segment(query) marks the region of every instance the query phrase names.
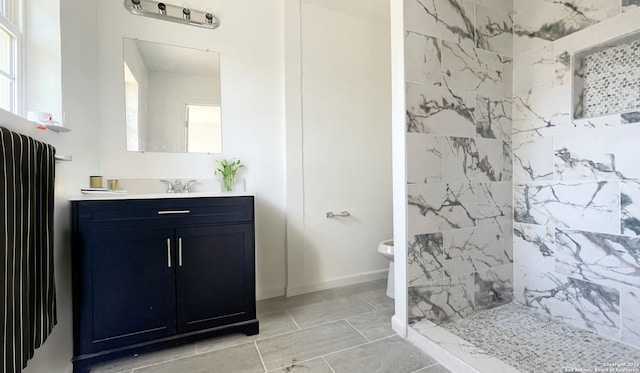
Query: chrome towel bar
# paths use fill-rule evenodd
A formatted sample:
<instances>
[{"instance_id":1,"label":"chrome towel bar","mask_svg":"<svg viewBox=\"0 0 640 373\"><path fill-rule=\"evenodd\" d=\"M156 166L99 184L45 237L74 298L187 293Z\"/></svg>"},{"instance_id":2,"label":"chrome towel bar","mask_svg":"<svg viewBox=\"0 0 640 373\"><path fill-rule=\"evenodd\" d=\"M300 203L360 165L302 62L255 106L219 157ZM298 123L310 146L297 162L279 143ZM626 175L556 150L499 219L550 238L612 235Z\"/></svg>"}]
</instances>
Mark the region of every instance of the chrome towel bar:
<instances>
[{"instance_id":1,"label":"chrome towel bar","mask_svg":"<svg viewBox=\"0 0 640 373\"><path fill-rule=\"evenodd\" d=\"M350 215L351 214L347 211L342 211L341 213L337 214L336 214L332 212L327 212L326 215L327 218L344 217L349 217Z\"/></svg>"}]
</instances>

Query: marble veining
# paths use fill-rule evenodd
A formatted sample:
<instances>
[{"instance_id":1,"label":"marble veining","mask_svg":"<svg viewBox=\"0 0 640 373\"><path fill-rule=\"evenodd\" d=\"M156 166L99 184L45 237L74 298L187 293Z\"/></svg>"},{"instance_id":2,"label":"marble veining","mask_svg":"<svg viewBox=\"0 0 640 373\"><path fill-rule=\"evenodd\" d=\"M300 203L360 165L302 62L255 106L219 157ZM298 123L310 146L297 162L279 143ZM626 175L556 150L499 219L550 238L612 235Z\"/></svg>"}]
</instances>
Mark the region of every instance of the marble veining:
<instances>
[{"instance_id":1,"label":"marble veining","mask_svg":"<svg viewBox=\"0 0 640 373\"><path fill-rule=\"evenodd\" d=\"M555 151L556 161L556 168L555 172L557 179L562 180L597 179L606 179L610 178L619 179L625 179L624 175L620 172L616 170L615 159L615 154L607 154L601 159L595 161L588 158L584 158L568 149L567 147L563 147Z\"/></svg>"},{"instance_id":2,"label":"marble veining","mask_svg":"<svg viewBox=\"0 0 640 373\"><path fill-rule=\"evenodd\" d=\"M539 270L551 272L555 270L555 253L554 249L555 241L554 232L552 228L547 226L518 223L513 223L514 264L526 265Z\"/></svg>"},{"instance_id":3,"label":"marble veining","mask_svg":"<svg viewBox=\"0 0 640 373\"><path fill-rule=\"evenodd\" d=\"M512 105L510 99L498 97L491 98L478 95L476 98L476 128L478 136L484 138L501 139L507 141L511 141L512 123Z\"/></svg>"},{"instance_id":4,"label":"marble veining","mask_svg":"<svg viewBox=\"0 0 640 373\"><path fill-rule=\"evenodd\" d=\"M503 150L503 166L502 181L513 181L513 157L512 142L505 141L502 148Z\"/></svg>"},{"instance_id":5,"label":"marble veining","mask_svg":"<svg viewBox=\"0 0 640 373\"><path fill-rule=\"evenodd\" d=\"M584 73L585 67L584 63L585 59L583 58L574 58L573 65L573 79L572 86L575 87L572 91L573 107L571 108L573 111L573 118L578 119L585 118L584 105L584 89L580 88L584 86Z\"/></svg>"},{"instance_id":6,"label":"marble veining","mask_svg":"<svg viewBox=\"0 0 640 373\"><path fill-rule=\"evenodd\" d=\"M520 37L537 38L550 41L554 41L568 35L609 18L619 13L619 0L571 0L567 1L545 0L515 0L516 19L514 33Z\"/></svg>"},{"instance_id":7,"label":"marble veining","mask_svg":"<svg viewBox=\"0 0 640 373\"><path fill-rule=\"evenodd\" d=\"M519 181L532 181L553 180L554 170L553 145L553 138L548 136L533 138L529 138L525 136L515 136L513 143L513 179Z\"/></svg>"},{"instance_id":8,"label":"marble veining","mask_svg":"<svg viewBox=\"0 0 640 373\"><path fill-rule=\"evenodd\" d=\"M423 134L410 133L406 135L407 167L407 183L411 184L428 183L435 183L442 182L442 137Z\"/></svg>"},{"instance_id":9,"label":"marble veining","mask_svg":"<svg viewBox=\"0 0 640 373\"><path fill-rule=\"evenodd\" d=\"M522 304L545 312L575 326L591 330L606 336L616 337L620 330L620 294L616 289L568 277L561 274L545 272L539 272L526 266L518 266L514 280L515 300Z\"/></svg>"},{"instance_id":10,"label":"marble veining","mask_svg":"<svg viewBox=\"0 0 640 373\"><path fill-rule=\"evenodd\" d=\"M426 285L408 287L408 298L409 322L412 323L423 319L427 319L438 324L465 317L474 312L473 296L474 282L474 275L467 275L434 282Z\"/></svg>"},{"instance_id":11,"label":"marble veining","mask_svg":"<svg viewBox=\"0 0 640 373\"><path fill-rule=\"evenodd\" d=\"M634 346L640 348L640 313L637 311L640 310L640 289L635 289L633 290L625 290L621 291L621 309L622 321L621 340L624 342Z\"/></svg>"},{"instance_id":12,"label":"marble veining","mask_svg":"<svg viewBox=\"0 0 640 373\"><path fill-rule=\"evenodd\" d=\"M455 277L489 269L511 263L505 251L505 235L509 235L510 231L497 224L491 225L444 232L444 272L447 277Z\"/></svg>"},{"instance_id":13,"label":"marble veining","mask_svg":"<svg viewBox=\"0 0 640 373\"><path fill-rule=\"evenodd\" d=\"M476 198L470 184L427 184L423 185L408 185L408 210L409 231L413 234L430 233L452 229L466 228L475 226L476 214Z\"/></svg>"},{"instance_id":14,"label":"marble veining","mask_svg":"<svg viewBox=\"0 0 640 373\"><path fill-rule=\"evenodd\" d=\"M405 21L407 29L444 40L470 46L475 46L475 25L474 21L475 5L472 1L462 0L449 0L445 1L435 0L407 0L405 3Z\"/></svg>"},{"instance_id":15,"label":"marble veining","mask_svg":"<svg viewBox=\"0 0 640 373\"><path fill-rule=\"evenodd\" d=\"M574 119L573 122L575 128L594 128L592 129L601 128L614 127L624 123L621 122L621 116L617 114L612 115L590 118L582 118ZM573 131L567 131L563 134L569 134Z\"/></svg>"},{"instance_id":16,"label":"marble veining","mask_svg":"<svg viewBox=\"0 0 640 373\"><path fill-rule=\"evenodd\" d=\"M509 182L497 182L495 183L486 183L474 184L472 187L477 199L477 207L476 224L479 226L483 225L502 224L512 223L512 184Z\"/></svg>"},{"instance_id":17,"label":"marble veining","mask_svg":"<svg viewBox=\"0 0 640 373\"><path fill-rule=\"evenodd\" d=\"M514 82L514 93L521 96L529 91L553 87L554 83L554 71L555 67L554 52L553 44L546 44L541 47L519 55L514 58L514 73L517 78Z\"/></svg>"},{"instance_id":18,"label":"marble veining","mask_svg":"<svg viewBox=\"0 0 640 373\"><path fill-rule=\"evenodd\" d=\"M623 124L625 124L640 123L640 111L636 111L634 112L630 112L621 114L621 120Z\"/></svg>"},{"instance_id":19,"label":"marble veining","mask_svg":"<svg viewBox=\"0 0 640 373\"><path fill-rule=\"evenodd\" d=\"M405 61L406 81L429 85L442 85L441 72L441 41L435 38L409 31L405 32Z\"/></svg>"},{"instance_id":20,"label":"marble veining","mask_svg":"<svg viewBox=\"0 0 640 373\"><path fill-rule=\"evenodd\" d=\"M555 77L554 86L559 86L569 84L570 80L571 68L571 55L569 51L565 50L555 55L555 65L554 63L555 71Z\"/></svg>"},{"instance_id":21,"label":"marble veining","mask_svg":"<svg viewBox=\"0 0 640 373\"><path fill-rule=\"evenodd\" d=\"M499 55L475 48L465 47L460 44L442 41L442 61L443 77L444 83L447 87L458 90L469 91L487 95L501 95L503 90L502 83L502 60Z\"/></svg>"},{"instance_id":22,"label":"marble veining","mask_svg":"<svg viewBox=\"0 0 640 373\"><path fill-rule=\"evenodd\" d=\"M476 132L475 117L475 100L473 94L456 92L448 88L407 83L406 99L407 103L407 133L418 133L474 137Z\"/></svg>"},{"instance_id":23,"label":"marble veining","mask_svg":"<svg viewBox=\"0 0 640 373\"><path fill-rule=\"evenodd\" d=\"M513 73L514 67L513 58L503 56L501 57L502 63L502 73L503 87L502 96L508 98L513 98L513 82L514 84Z\"/></svg>"},{"instance_id":24,"label":"marble veining","mask_svg":"<svg viewBox=\"0 0 640 373\"><path fill-rule=\"evenodd\" d=\"M556 271L580 279L608 286L626 285L640 287L640 237L631 237L590 232L565 230L556 230Z\"/></svg>"},{"instance_id":25,"label":"marble veining","mask_svg":"<svg viewBox=\"0 0 640 373\"><path fill-rule=\"evenodd\" d=\"M640 181L625 181L620 184L621 200L621 233L625 235L640 236Z\"/></svg>"},{"instance_id":26,"label":"marble veining","mask_svg":"<svg viewBox=\"0 0 640 373\"><path fill-rule=\"evenodd\" d=\"M409 286L424 285L432 281L444 279L443 268L443 233L431 233L433 234L417 235L412 237L408 243L408 268L409 278L408 282Z\"/></svg>"},{"instance_id":27,"label":"marble veining","mask_svg":"<svg viewBox=\"0 0 640 373\"><path fill-rule=\"evenodd\" d=\"M445 182L468 182L499 181L501 177L503 157L501 146L502 142L498 140L468 138L464 137L446 137L443 146L443 160L444 178Z\"/></svg>"},{"instance_id":28,"label":"marble veining","mask_svg":"<svg viewBox=\"0 0 640 373\"><path fill-rule=\"evenodd\" d=\"M513 266L510 264L492 268L485 271L475 273L475 304L476 310L488 309L509 303L513 300Z\"/></svg>"},{"instance_id":29,"label":"marble veining","mask_svg":"<svg viewBox=\"0 0 640 373\"><path fill-rule=\"evenodd\" d=\"M552 135L556 133L559 127L567 126L571 126L571 100L570 85L563 86L529 92L525 95L518 95L514 96L513 117L513 133L527 135L531 137L539 136Z\"/></svg>"},{"instance_id":30,"label":"marble veining","mask_svg":"<svg viewBox=\"0 0 640 373\"><path fill-rule=\"evenodd\" d=\"M502 11L495 8L489 8L477 3L476 8L476 25L477 29L476 40L476 46L482 49L495 52L502 55L509 56L513 56L513 45L512 41L513 29L513 23L512 14L508 11Z\"/></svg>"},{"instance_id":31,"label":"marble veining","mask_svg":"<svg viewBox=\"0 0 640 373\"><path fill-rule=\"evenodd\" d=\"M620 213L619 200L619 183L602 181L600 182L570 183L548 183L514 184L514 218L515 222L543 225L552 224L559 228L578 229L616 234L620 231L620 224L618 218Z\"/></svg>"},{"instance_id":32,"label":"marble veining","mask_svg":"<svg viewBox=\"0 0 640 373\"><path fill-rule=\"evenodd\" d=\"M612 179L623 180L640 178L640 169L637 164L638 157L636 153L628 150L635 148L636 140L640 135L640 126L617 126L610 128L600 128L588 131L576 131L555 137L555 180L601 180Z\"/></svg>"}]
</instances>

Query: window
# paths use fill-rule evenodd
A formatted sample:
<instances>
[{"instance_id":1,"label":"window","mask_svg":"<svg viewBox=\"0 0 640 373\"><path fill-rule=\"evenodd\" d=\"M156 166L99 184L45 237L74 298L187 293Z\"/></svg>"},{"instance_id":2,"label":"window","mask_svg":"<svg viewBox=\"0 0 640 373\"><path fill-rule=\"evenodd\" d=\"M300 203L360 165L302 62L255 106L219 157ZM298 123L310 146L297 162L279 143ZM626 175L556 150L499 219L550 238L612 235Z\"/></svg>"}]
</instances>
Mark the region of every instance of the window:
<instances>
[{"instance_id":1,"label":"window","mask_svg":"<svg viewBox=\"0 0 640 373\"><path fill-rule=\"evenodd\" d=\"M19 114L21 109L20 104L21 85L22 49L22 43L21 14L22 0L0 0L0 108Z\"/></svg>"},{"instance_id":2,"label":"window","mask_svg":"<svg viewBox=\"0 0 640 373\"><path fill-rule=\"evenodd\" d=\"M186 146L187 152L206 153L222 153L220 110L219 106L202 105L186 104Z\"/></svg>"},{"instance_id":3,"label":"window","mask_svg":"<svg viewBox=\"0 0 640 373\"><path fill-rule=\"evenodd\" d=\"M139 118L139 84L126 62L125 61L124 68L125 97L126 111L127 151L136 151L143 150L145 149L140 147Z\"/></svg>"}]
</instances>

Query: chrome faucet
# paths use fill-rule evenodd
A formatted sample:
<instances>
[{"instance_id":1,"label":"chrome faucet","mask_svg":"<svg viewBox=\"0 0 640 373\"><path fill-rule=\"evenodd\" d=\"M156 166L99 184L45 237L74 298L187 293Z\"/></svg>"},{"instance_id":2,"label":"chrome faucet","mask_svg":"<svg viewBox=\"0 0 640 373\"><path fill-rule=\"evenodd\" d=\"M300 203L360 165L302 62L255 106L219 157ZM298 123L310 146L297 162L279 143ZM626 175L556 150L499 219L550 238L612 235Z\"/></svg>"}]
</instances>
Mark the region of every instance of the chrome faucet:
<instances>
[{"instance_id":1,"label":"chrome faucet","mask_svg":"<svg viewBox=\"0 0 640 373\"><path fill-rule=\"evenodd\" d=\"M176 179L173 184L171 181L165 180L159 180L162 182L167 184L167 193L189 193L190 191L190 187L192 183L197 182L197 180L190 180L187 182L183 184L183 183L180 179Z\"/></svg>"}]
</instances>

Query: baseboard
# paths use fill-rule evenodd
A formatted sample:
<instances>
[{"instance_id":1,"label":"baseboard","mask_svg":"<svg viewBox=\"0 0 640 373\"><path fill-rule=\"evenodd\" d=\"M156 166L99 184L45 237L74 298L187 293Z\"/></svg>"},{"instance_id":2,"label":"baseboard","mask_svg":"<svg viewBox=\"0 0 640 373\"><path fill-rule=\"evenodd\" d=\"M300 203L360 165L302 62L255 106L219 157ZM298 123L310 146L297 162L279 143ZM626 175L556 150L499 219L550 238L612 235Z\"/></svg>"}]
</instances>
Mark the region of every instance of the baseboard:
<instances>
[{"instance_id":1,"label":"baseboard","mask_svg":"<svg viewBox=\"0 0 640 373\"><path fill-rule=\"evenodd\" d=\"M306 286L300 286L298 287L287 287L286 290L286 296L289 297L300 295L307 293L308 291Z\"/></svg>"},{"instance_id":2,"label":"baseboard","mask_svg":"<svg viewBox=\"0 0 640 373\"><path fill-rule=\"evenodd\" d=\"M277 297L284 296L285 294L285 289L283 288L272 288L268 289L257 289L256 292L256 300L262 300Z\"/></svg>"},{"instance_id":3,"label":"baseboard","mask_svg":"<svg viewBox=\"0 0 640 373\"><path fill-rule=\"evenodd\" d=\"M394 315L391 320L392 328L395 332L403 338L407 339L407 325L404 320L397 316L399 315Z\"/></svg>"},{"instance_id":4,"label":"baseboard","mask_svg":"<svg viewBox=\"0 0 640 373\"><path fill-rule=\"evenodd\" d=\"M286 296L289 297L306 293L330 289L355 284L387 278L388 272L388 268L385 269L361 273L354 275L342 277L320 282L309 284L305 286L289 287L286 288Z\"/></svg>"}]
</instances>

